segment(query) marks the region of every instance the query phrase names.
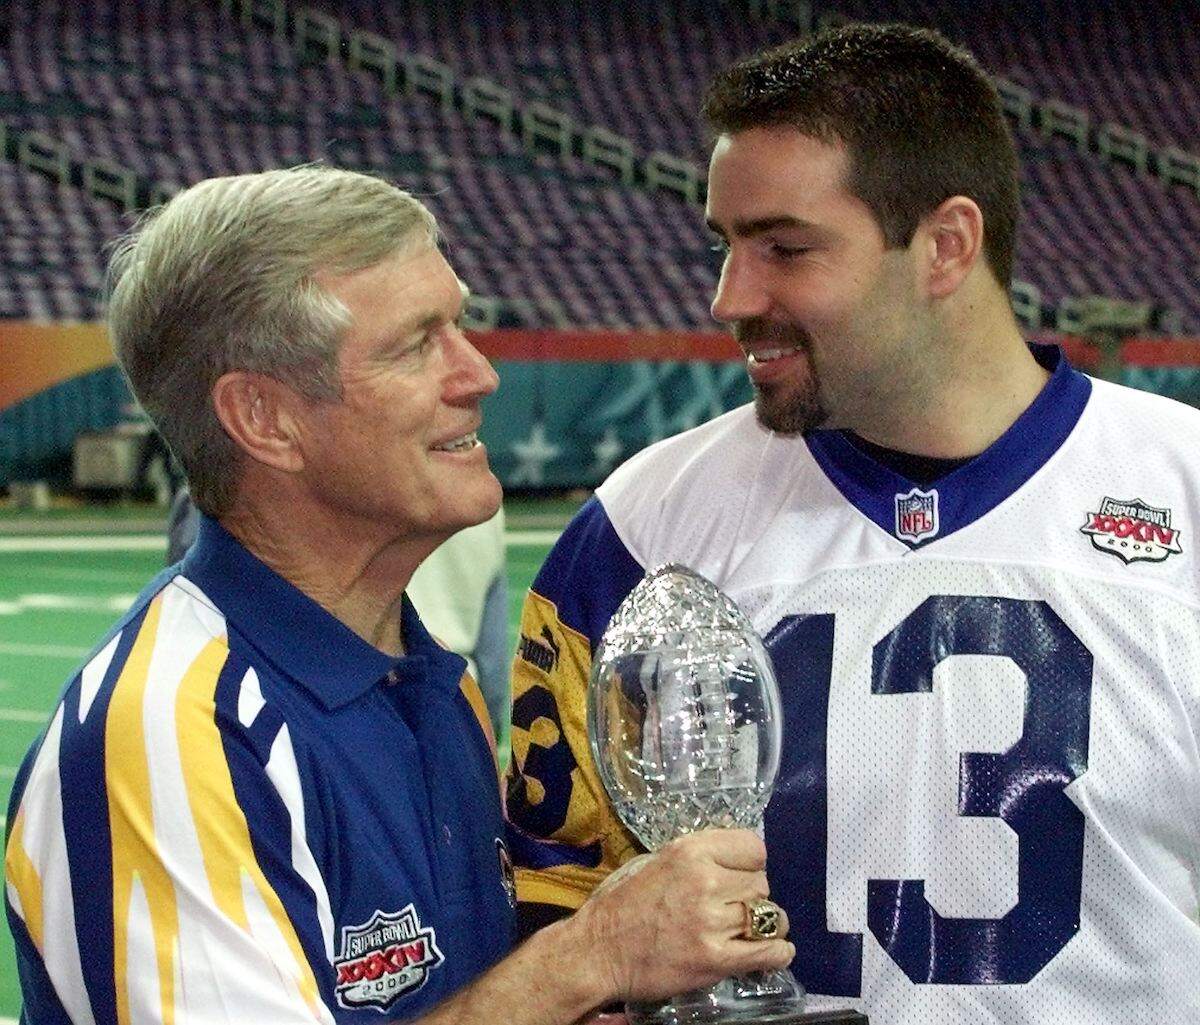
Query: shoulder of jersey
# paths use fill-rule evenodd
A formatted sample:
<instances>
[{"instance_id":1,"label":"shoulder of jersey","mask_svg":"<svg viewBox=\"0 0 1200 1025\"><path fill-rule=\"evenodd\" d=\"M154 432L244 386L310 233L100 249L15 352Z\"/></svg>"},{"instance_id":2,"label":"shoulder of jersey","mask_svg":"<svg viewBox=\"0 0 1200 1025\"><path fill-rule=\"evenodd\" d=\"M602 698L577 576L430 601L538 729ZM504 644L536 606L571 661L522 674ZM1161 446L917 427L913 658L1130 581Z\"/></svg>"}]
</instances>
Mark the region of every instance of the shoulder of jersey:
<instances>
[{"instance_id":1,"label":"shoulder of jersey","mask_svg":"<svg viewBox=\"0 0 1200 1025\"><path fill-rule=\"evenodd\" d=\"M736 524L748 514L747 502L769 501L777 483L795 488L815 465L802 438L783 438L758 425L753 406L746 404L697 427L649 446L620 466L595 492L621 542L643 566L676 560L703 572L706 559L721 548L720 539L735 532Z\"/></svg>"},{"instance_id":2,"label":"shoulder of jersey","mask_svg":"<svg viewBox=\"0 0 1200 1025\"><path fill-rule=\"evenodd\" d=\"M211 721L215 687L228 650L224 617L194 584L171 571L156 577L74 673L51 720L51 726L31 751L31 774L21 781L21 804L37 806L59 791L59 762L73 766L69 778L76 791L102 792L120 773L144 771L151 747L161 744L162 722L178 723L184 711L197 713L201 720ZM191 728L181 731L180 737L194 737ZM176 739L167 744L175 752ZM153 707L154 716L143 714Z\"/></svg>"},{"instance_id":3,"label":"shoulder of jersey","mask_svg":"<svg viewBox=\"0 0 1200 1025\"><path fill-rule=\"evenodd\" d=\"M1078 425L1075 451L1082 454L1095 466L1105 468L1107 494L1114 498L1138 497L1154 505L1170 505L1189 534L1200 513L1200 409L1157 394L1102 381L1094 381L1092 399ZM1146 493L1133 495L1129 489Z\"/></svg>"},{"instance_id":4,"label":"shoulder of jersey","mask_svg":"<svg viewBox=\"0 0 1200 1025\"><path fill-rule=\"evenodd\" d=\"M114 642L120 639L133 624L142 629L142 618L154 601L173 589L178 581L184 581L186 593L195 601L198 590L179 574L175 567L162 571L149 581L117 622L113 624L87 655L81 666L76 668L76 676L85 667L94 669L98 661L107 661L113 654Z\"/></svg>"},{"instance_id":5,"label":"shoulder of jersey","mask_svg":"<svg viewBox=\"0 0 1200 1025\"><path fill-rule=\"evenodd\" d=\"M1093 392L1092 413L1102 415L1110 425L1122 430L1132 443L1142 445L1152 441L1158 446L1184 445L1194 453L1194 446L1200 438L1200 409L1159 394L1100 380L1093 380Z\"/></svg>"},{"instance_id":6,"label":"shoulder of jersey","mask_svg":"<svg viewBox=\"0 0 1200 1025\"><path fill-rule=\"evenodd\" d=\"M144 687L148 691L165 688L173 693L178 684L178 679L201 655L207 646L215 642L220 652L227 653L229 641L224 616L198 586L181 574L165 571L147 585L126 613L90 653L71 681L79 696L81 723L87 710L93 704L107 706L110 695L122 679L128 687ZM219 662L204 663L214 688ZM135 657L140 667L131 678L127 679L126 668ZM171 700L191 700L182 696ZM219 654L222 664L226 654Z\"/></svg>"}]
</instances>

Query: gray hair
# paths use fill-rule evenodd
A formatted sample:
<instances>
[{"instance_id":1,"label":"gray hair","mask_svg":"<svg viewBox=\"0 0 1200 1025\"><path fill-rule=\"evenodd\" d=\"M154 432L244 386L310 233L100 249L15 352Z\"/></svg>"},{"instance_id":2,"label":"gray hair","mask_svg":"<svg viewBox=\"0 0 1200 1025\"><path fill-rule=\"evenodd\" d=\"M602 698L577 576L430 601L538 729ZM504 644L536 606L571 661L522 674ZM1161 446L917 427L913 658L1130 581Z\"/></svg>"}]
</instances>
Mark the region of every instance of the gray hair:
<instances>
[{"instance_id":1,"label":"gray hair","mask_svg":"<svg viewBox=\"0 0 1200 1025\"><path fill-rule=\"evenodd\" d=\"M148 214L116 246L109 267L108 326L114 350L132 390L184 469L196 506L216 517L229 509L239 484L241 452L216 417L210 394L217 379L233 369L267 374L315 400L339 398L338 339L351 321L347 308L316 285L317 273L349 273L370 267L405 249L438 241L435 219L417 199L377 177L323 166L309 166L206 180L192 186Z\"/></svg>"}]
</instances>

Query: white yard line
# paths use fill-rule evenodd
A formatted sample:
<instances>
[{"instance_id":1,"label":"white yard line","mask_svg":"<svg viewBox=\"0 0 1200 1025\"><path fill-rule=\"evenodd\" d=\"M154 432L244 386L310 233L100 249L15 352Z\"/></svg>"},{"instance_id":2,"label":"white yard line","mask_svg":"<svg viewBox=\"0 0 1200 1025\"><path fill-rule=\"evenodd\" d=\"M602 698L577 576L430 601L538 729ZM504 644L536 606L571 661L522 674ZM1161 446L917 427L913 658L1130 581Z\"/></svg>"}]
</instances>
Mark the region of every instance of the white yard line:
<instances>
[{"instance_id":1,"label":"white yard line","mask_svg":"<svg viewBox=\"0 0 1200 1025\"><path fill-rule=\"evenodd\" d=\"M557 541L561 534L561 530L518 530L505 532L505 547L531 547L547 545L551 545Z\"/></svg>"},{"instance_id":2,"label":"white yard line","mask_svg":"<svg viewBox=\"0 0 1200 1025\"><path fill-rule=\"evenodd\" d=\"M0 600L0 616L20 615L27 612L118 613L125 611L137 597L136 593L123 593L107 595L72 595L31 593L18 595L12 600Z\"/></svg>"},{"instance_id":3,"label":"white yard line","mask_svg":"<svg viewBox=\"0 0 1200 1025\"><path fill-rule=\"evenodd\" d=\"M0 708L0 721L39 723L45 723L49 717L49 712L35 710L15 708ZM3 771L3 766L0 766L0 775Z\"/></svg>"},{"instance_id":4,"label":"white yard line","mask_svg":"<svg viewBox=\"0 0 1200 1025\"><path fill-rule=\"evenodd\" d=\"M88 654L91 648L57 645L29 644L0 642L0 655L59 658L74 661L82 658Z\"/></svg>"},{"instance_id":5,"label":"white yard line","mask_svg":"<svg viewBox=\"0 0 1200 1025\"><path fill-rule=\"evenodd\" d=\"M30 537L14 537L0 538L0 553L95 551L163 551L167 545L165 537L154 535L99 536L70 535L64 536ZM553 544L560 536L561 530L511 530L505 532L505 544L510 547L527 547Z\"/></svg>"},{"instance_id":6,"label":"white yard line","mask_svg":"<svg viewBox=\"0 0 1200 1025\"><path fill-rule=\"evenodd\" d=\"M13 537L0 538L0 553L37 552L101 551L165 551L167 537L156 535L94 536Z\"/></svg>"},{"instance_id":7,"label":"white yard line","mask_svg":"<svg viewBox=\"0 0 1200 1025\"><path fill-rule=\"evenodd\" d=\"M128 587L141 587L148 579L145 569L137 567L122 571L117 569L105 570L82 568L38 566L37 573L39 581L81 581L90 583L109 584Z\"/></svg>"}]
</instances>

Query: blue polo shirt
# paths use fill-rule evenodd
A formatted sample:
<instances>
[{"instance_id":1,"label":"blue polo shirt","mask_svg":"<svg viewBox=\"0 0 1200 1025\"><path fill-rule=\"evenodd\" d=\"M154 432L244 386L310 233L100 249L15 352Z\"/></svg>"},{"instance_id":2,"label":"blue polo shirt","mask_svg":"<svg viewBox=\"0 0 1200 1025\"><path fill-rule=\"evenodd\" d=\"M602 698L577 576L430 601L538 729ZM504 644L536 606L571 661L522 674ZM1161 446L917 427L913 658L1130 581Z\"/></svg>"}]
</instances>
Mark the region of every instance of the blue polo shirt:
<instances>
[{"instance_id":1,"label":"blue polo shirt","mask_svg":"<svg viewBox=\"0 0 1200 1025\"><path fill-rule=\"evenodd\" d=\"M13 790L6 855L9 911L28 1018L39 1023L152 1021L371 1022L416 1016L476 977L510 950L513 934L512 890L493 750L477 715L483 709L461 659L433 642L406 598L401 613L406 656L396 660L377 650L255 557L217 523L206 518L188 558L153 582L69 683L48 727L25 759Z\"/></svg>"}]
</instances>

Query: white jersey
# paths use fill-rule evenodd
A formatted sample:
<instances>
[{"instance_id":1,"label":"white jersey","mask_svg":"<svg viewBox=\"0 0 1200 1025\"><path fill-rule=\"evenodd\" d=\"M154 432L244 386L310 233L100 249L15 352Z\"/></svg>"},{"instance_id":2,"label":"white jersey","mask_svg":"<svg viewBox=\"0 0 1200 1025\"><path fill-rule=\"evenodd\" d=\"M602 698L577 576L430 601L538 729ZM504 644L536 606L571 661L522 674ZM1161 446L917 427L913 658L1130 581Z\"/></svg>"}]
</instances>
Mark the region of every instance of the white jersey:
<instances>
[{"instance_id":1,"label":"white jersey","mask_svg":"<svg viewBox=\"0 0 1200 1025\"><path fill-rule=\"evenodd\" d=\"M628 559L645 571L670 562L686 564L718 583L749 615L775 660L784 705L784 766L765 822L772 895L787 908L798 953L792 969L811 991L811 1008L854 1006L869 1013L873 1025L1185 1022L1200 1020L1200 575L1195 532L1200 522L1200 413L1166 399L1088 380L1061 365L1031 409L992 448L927 489L917 488L859 451L839 431L786 440L761 429L748 406L635 456L598 491L599 508ZM533 588L569 609L584 588L577 551L571 593L548 577ZM570 821L550 838L586 847L589 826ZM569 704L560 685L556 698L571 732ZM509 809L520 826L521 786ZM529 900L556 899L534 885Z\"/></svg>"}]
</instances>

